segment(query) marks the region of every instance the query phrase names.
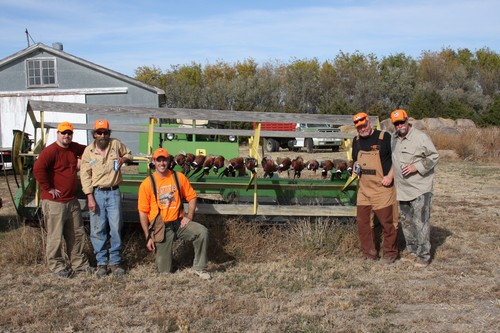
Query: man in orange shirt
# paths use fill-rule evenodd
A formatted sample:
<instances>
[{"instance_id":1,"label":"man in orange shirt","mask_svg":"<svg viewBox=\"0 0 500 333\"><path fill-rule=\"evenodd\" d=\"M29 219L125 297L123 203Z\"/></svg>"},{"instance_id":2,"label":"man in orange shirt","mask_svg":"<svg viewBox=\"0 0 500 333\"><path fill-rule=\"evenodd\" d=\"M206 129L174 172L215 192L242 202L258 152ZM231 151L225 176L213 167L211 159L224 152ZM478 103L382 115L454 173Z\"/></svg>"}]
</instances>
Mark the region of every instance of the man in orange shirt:
<instances>
[{"instance_id":1,"label":"man in orange shirt","mask_svg":"<svg viewBox=\"0 0 500 333\"><path fill-rule=\"evenodd\" d=\"M208 231L206 227L192 220L196 209L197 195L185 175L169 169L173 157L164 148L158 148L153 155L153 161L155 168L155 172L141 183L138 195L138 207L140 222L146 237L146 246L149 251L155 251L155 259L157 267L159 273L170 273L172 269L172 246L175 239L192 241L195 251L193 265L193 273L206 280L212 279L210 275L206 270L208 265L207 255L208 243ZM188 202L188 212L184 215L183 198ZM157 230L150 232L153 225Z\"/></svg>"}]
</instances>

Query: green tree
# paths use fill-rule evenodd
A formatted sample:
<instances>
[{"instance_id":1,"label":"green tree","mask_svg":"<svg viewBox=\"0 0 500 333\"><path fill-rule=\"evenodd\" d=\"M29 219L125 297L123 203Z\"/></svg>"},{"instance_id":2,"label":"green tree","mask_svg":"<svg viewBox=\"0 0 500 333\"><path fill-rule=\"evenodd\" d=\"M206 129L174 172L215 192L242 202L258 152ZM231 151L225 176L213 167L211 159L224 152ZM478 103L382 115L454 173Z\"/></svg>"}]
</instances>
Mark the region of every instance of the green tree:
<instances>
[{"instance_id":1,"label":"green tree","mask_svg":"<svg viewBox=\"0 0 500 333\"><path fill-rule=\"evenodd\" d=\"M422 90L415 94L412 100L409 104L408 110L412 116L417 119L421 119L427 117L442 117L445 112L445 104L442 99L440 95L435 91L431 90Z\"/></svg>"},{"instance_id":2,"label":"green tree","mask_svg":"<svg viewBox=\"0 0 500 333\"><path fill-rule=\"evenodd\" d=\"M400 53L395 55L386 57L381 61L380 70L381 79L383 86L383 97L381 101L386 109L390 111L401 108L406 109L413 95L415 87L415 82L417 67L416 61L402 53Z\"/></svg>"},{"instance_id":3,"label":"green tree","mask_svg":"<svg viewBox=\"0 0 500 333\"><path fill-rule=\"evenodd\" d=\"M496 94L494 97L494 101L484 113L478 117L478 120L476 121L479 125L483 127L494 126L500 126L500 94Z\"/></svg>"}]
</instances>

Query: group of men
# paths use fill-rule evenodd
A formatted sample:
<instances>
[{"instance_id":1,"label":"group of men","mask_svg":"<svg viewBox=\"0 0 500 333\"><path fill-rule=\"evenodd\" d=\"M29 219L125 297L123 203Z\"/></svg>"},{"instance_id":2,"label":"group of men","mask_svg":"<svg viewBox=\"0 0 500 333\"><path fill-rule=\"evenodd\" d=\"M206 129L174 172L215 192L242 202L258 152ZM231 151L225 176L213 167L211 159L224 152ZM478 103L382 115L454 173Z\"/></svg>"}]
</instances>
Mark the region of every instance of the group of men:
<instances>
[{"instance_id":1,"label":"group of men","mask_svg":"<svg viewBox=\"0 0 500 333\"><path fill-rule=\"evenodd\" d=\"M122 230L123 226L120 185L122 180L121 165L132 161L131 151L120 141L111 137L111 130L108 120L99 119L94 122L93 136L94 140L88 147L72 141L74 128L68 121L58 124L56 141L44 149L38 157L33 169L34 175L41 188L41 205L47 232L46 259L49 270L58 276L64 278L70 278L76 273L96 274L98 278L111 274L115 277L121 277L126 274L122 256ZM207 265L208 231L203 225L192 221L196 206L196 193L185 176L168 168L172 158L165 149L161 148L154 151L153 160L156 170L154 174L144 180L140 187L138 204L140 220L146 236L146 247L155 254L158 271L162 273L170 273L172 269L172 245L175 238L193 241L195 252L193 271L197 276L207 280L212 276L206 271ZM97 269L90 266L88 258L84 251L86 237L80 205L77 198L78 180L77 173L80 172L81 187L87 198L88 208L90 216L90 237L97 263ZM162 239L152 237L150 225L158 216L160 219ZM184 215L183 199L188 202L188 214ZM151 186L154 179L155 187Z\"/></svg>"},{"instance_id":2,"label":"group of men","mask_svg":"<svg viewBox=\"0 0 500 333\"><path fill-rule=\"evenodd\" d=\"M434 168L439 159L439 155L429 136L411 125L406 111L399 109L391 112L390 118L395 129L394 134L374 129L367 113L362 112L355 115L353 121L358 133L353 141L352 152L355 173L359 176L359 189L357 197L357 217L358 233L363 257L370 260L379 260L376 240L375 225L378 221L382 229L383 239L382 251L384 264L392 264L399 256L398 241L398 229L401 225L406 244L407 256L404 258L415 262L416 267L425 267L431 262L430 225L430 213L432 204Z\"/></svg>"},{"instance_id":3,"label":"group of men","mask_svg":"<svg viewBox=\"0 0 500 333\"><path fill-rule=\"evenodd\" d=\"M34 165L34 175L41 187L41 203L47 234L46 254L48 268L58 276L68 278L76 272L95 273L98 278L111 274L117 278L126 274L122 260L122 239L121 234L123 226L120 185L122 180L121 166L132 160L131 152L121 141L110 137L111 131L108 120L99 119L94 122L93 141L88 147L72 141L74 127L69 121L58 124L56 141L43 150ZM440 158L429 136L410 125L406 110L394 110L390 117L395 129L394 134L374 129L368 115L363 112L356 114L353 119L358 134L353 140L352 155L355 166L354 171L359 177L359 189L357 199L357 216L358 234L364 259L379 260L374 225L378 221L383 231L383 263L392 264L398 257L398 226L402 227L409 258L415 261L415 265L425 267L430 263L430 214L432 199L434 167ZM138 195L138 209L140 222L146 238L146 249L154 252L158 273L170 273L172 269L172 246L175 239L192 241L195 251L192 272L206 281L212 277L207 271L208 229L192 220L196 209L197 195L185 175L171 170L172 156L162 147L154 152L152 159L155 171L140 184ZM83 192L87 197L90 220L90 237L96 258L97 269L91 267L84 250L86 236L79 202L76 195L78 186L78 171ZM188 213L184 213L183 201L188 202Z\"/></svg>"}]
</instances>

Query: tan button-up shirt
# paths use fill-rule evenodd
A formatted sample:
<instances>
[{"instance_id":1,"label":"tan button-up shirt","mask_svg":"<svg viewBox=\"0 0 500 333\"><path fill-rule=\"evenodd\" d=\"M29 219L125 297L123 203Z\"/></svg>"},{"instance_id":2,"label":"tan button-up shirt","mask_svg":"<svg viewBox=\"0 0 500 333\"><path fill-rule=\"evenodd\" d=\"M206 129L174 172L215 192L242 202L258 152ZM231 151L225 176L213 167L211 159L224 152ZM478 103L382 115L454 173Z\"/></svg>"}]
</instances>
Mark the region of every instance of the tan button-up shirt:
<instances>
[{"instance_id":1,"label":"tan button-up shirt","mask_svg":"<svg viewBox=\"0 0 500 333\"><path fill-rule=\"evenodd\" d=\"M82 160L80 174L83 192L87 195L93 192L94 187L110 187L119 185L122 180L121 170L115 171L114 168L114 160L118 159L121 157L128 160L132 160L133 158L129 149L122 143L119 140L111 138L110 140L108 149L105 156L101 155L96 149L95 142L87 146L82 156Z\"/></svg>"},{"instance_id":2,"label":"tan button-up shirt","mask_svg":"<svg viewBox=\"0 0 500 333\"><path fill-rule=\"evenodd\" d=\"M408 133L404 138L400 138L395 132L392 138L392 157L394 173L394 180L396 187L398 201L410 201L425 193L432 192L433 188L434 168L439 159L439 154L429 136L423 132L411 126ZM415 166L418 172L405 177L401 174L401 166L411 164Z\"/></svg>"}]
</instances>

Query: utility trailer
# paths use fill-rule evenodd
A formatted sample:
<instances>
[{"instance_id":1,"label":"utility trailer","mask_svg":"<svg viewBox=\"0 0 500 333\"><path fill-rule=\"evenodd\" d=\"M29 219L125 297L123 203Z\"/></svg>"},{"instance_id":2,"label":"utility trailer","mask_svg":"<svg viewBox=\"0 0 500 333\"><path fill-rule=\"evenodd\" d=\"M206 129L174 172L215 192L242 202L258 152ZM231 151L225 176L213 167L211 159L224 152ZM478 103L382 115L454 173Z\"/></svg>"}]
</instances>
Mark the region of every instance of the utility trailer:
<instances>
[{"instance_id":1,"label":"utility trailer","mask_svg":"<svg viewBox=\"0 0 500 333\"><path fill-rule=\"evenodd\" d=\"M162 127L157 125L159 119L202 119L208 121L231 122L276 122L280 120L290 123L304 121L308 123L345 123L352 121L350 116L271 113L244 111L189 109L100 106L74 103L38 101L28 101L26 118L31 120L35 129L34 148L24 153L18 148L13 153L13 162L15 173L21 178L20 187L15 196L15 205L22 218L29 220L36 220L42 212L39 208L39 191L31 169L38 154L45 146L45 138L50 130L56 130L58 123L43 122L45 111L97 115L104 118L108 115L136 117L138 125L111 124L112 130L122 132L147 133L147 142L145 146L141 144L141 152L133 152L135 162L146 166L145 172L139 171L133 174L123 173L124 180L120 187L123 197L125 210L129 210L131 222L138 221L136 207L138 185L150 174L149 164L152 152L160 146L164 146L172 155L178 153L169 148L167 140L159 142L159 138L167 133L195 135L207 135L249 137L250 146L248 156L261 160L259 149L260 137L282 137L284 132L262 131L258 125L255 130L221 129L190 127ZM357 181L345 174L339 179L334 179L333 174L327 179L311 179L263 178L251 175L244 177L222 177L218 175L200 175L190 176L190 181L200 197L197 207L197 214L268 216L322 216L351 217L356 215L356 203ZM354 133L314 133L314 136L334 137L344 139L353 139ZM73 124L75 129L92 130L92 124ZM311 137L311 133L292 133L293 136ZM81 192L81 203L85 215L85 198ZM18 147L25 144L20 134Z\"/></svg>"},{"instance_id":2,"label":"utility trailer","mask_svg":"<svg viewBox=\"0 0 500 333\"><path fill-rule=\"evenodd\" d=\"M305 137L295 137L293 133L287 133L293 137L288 136L278 137L263 137L263 148L268 152L275 152L279 151L279 148L287 149L291 151L298 151L304 147L308 153L312 153L314 149L329 149L337 153L344 141L340 138L336 137L316 137L316 136L304 138ZM295 132L311 132L313 136L315 133L334 132L340 132L339 128L333 127L329 124L325 123L321 124L303 123L283 123L263 122L261 125L261 130L268 131ZM254 129L256 125L254 122Z\"/></svg>"}]
</instances>

